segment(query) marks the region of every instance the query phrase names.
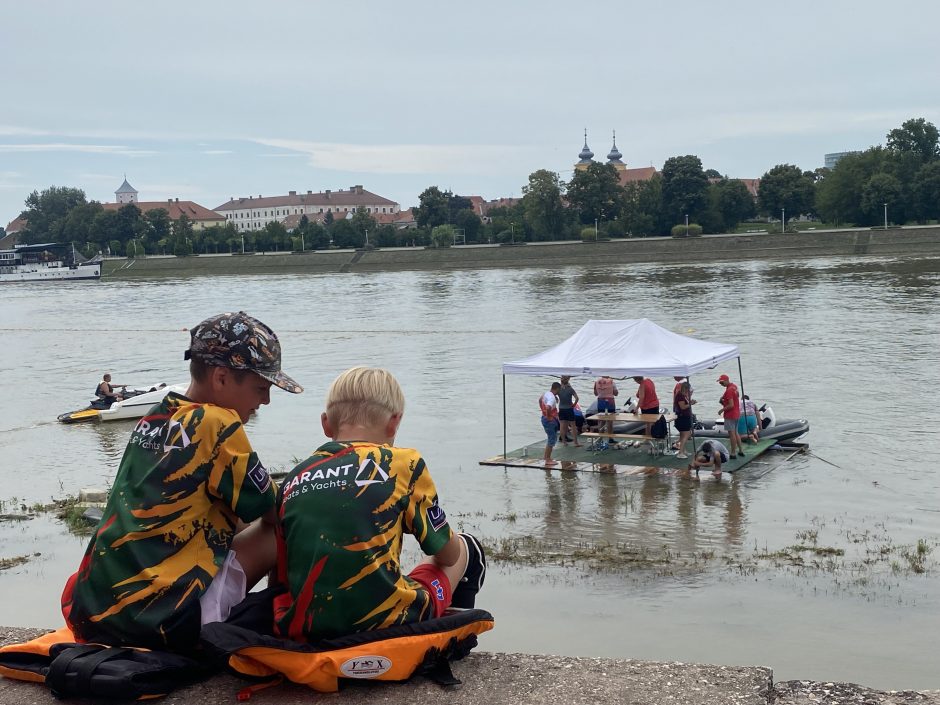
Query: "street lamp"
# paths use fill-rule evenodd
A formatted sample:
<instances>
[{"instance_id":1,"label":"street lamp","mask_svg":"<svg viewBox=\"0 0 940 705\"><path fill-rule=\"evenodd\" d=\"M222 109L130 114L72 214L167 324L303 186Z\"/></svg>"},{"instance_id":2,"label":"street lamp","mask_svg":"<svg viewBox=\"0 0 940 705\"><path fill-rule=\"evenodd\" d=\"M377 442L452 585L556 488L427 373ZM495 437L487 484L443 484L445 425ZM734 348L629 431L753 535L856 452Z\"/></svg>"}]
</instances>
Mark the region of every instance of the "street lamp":
<instances>
[{"instance_id":1,"label":"street lamp","mask_svg":"<svg viewBox=\"0 0 940 705\"><path fill-rule=\"evenodd\" d=\"M884 228L886 231L888 227L887 212L887 204L886 202L882 205L884 205Z\"/></svg>"},{"instance_id":2,"label":"street lamp","mask_svg":"<svg viewBox=\"0 0 940 705\"><path fill-rule=\"evenodd\" d=\"M514 223L511 222L511 243L514 244Z\"/></svg>"},{"instance_id":3,"label":"street lamp","mask_svg":"<svg viewBox=\"0 0 940 705\"><path fill-rule=\"evenodd\" d=\"M595 218L595 242L599 241L598 240L598 220L599 219Z\"/></svg>"},{"instance_id":4,"label":"street lamp","mask_svg":"<svg viewBox=\"0 0 940 705\"><path fill-rule=\"evenodd\" d=\"M244 232L240 233L241 241L241 253L245 255Z\"/></svg>"},{"instance_id":5,"label":"street lamp","mask_svg":"<svg viewBox=\"0 0 940 705\"><path fill-rule=\"evenodd\" d=\"M685 233L687 238L689 234L689 222L688 218L689 218L688 214L685 214Z\"/></svg>"},{"instance_id":6,"label":"street lamp","mask_svg":"<svg viewBox=\"0 0 940 705\"><path fill-rule=\"evenodd\" d=\"M300 234L301 236L301 252L303 252L305 248L304 237L303 231L302 230Z\"/></svg>"},{"instance_id":7,"label":"street lamp","mask_svg":"<svg viewBox=\"0 0 940 705\"><path fill-rule=\"evenodd\" d=\"M781 224L782 222L781 228L782 228L780 232L785 233L786 230L785 225L785 208L781 208Z\"/></svg>"},{"instance_id":8,"label":"street lamp","mask_svg":"<svg viewBox=\"0 0 940 705\"><path fill-rule=\"evenodd\" d=\"M369 243L368 236L368 231L369 230L365 229L365 244L367 247Z\"/></svg>"}]
</instances>

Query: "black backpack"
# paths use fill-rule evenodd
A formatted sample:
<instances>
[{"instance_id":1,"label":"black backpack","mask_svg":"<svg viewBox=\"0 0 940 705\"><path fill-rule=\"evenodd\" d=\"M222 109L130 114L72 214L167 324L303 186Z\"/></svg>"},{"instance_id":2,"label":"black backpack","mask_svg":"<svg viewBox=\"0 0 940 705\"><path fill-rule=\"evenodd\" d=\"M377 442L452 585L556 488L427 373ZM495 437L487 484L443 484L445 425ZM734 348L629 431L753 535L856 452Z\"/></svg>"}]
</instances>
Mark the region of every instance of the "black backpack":
<instances>
[{"instance_id":1,"label":"black backpack","mask_svg":"<svg viewBox=\"0 0 940 705\"><path fill-rule=\"evenodd\" d=\"M654 422L651 428L651 437L658 439L662 439L667 437L668 429L668 425L663 414L659 418L656 422Z\"/></svg>"}]
</instances>

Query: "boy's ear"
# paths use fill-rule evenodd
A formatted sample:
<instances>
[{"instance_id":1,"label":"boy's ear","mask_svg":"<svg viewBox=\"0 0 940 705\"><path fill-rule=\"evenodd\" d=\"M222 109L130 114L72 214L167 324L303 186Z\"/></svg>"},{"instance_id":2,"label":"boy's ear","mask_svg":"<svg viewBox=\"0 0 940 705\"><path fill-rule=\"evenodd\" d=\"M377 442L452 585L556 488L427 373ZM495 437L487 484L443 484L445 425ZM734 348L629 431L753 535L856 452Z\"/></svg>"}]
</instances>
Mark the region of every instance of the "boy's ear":
<instances>
[{"instance_id":1,"label":"boy's ear","mask_svg":"<svg viewBox=\"0 0 940 705\"><path fill-rule=\"evenodd\" d=\"M385 428L385 436L390 439L390 443L393 443L402 419L402 413L393 413L387 422Z\"/></svg>"},{"instance_id":2,"label":"boy's ear","mask_svg":"<svg viewBox=\"0 0 940 705\"><path fill-rule=\"evenodd\" d=\"M323 430L325 436L331 439L335 437L334 430L331 425L326 412L321 413L321 426Z\"/></svg>"}]
</instances>

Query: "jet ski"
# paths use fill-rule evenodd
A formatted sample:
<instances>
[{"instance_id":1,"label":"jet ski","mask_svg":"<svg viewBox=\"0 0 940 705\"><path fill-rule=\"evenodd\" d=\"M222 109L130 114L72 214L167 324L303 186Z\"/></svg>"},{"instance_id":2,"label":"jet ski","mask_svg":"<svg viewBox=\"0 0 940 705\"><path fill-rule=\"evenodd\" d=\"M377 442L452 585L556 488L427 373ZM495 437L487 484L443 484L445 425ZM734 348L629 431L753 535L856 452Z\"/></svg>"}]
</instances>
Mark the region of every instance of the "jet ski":
<instances>
[{"instance_id":1,"label":"jet ski","mask_svg":"<svg viewBox=\"0 0 940 705\"><path fill-rule=\"evenodd\" d=\"M158 403L170 392L184 393L187 388L186 384L167 385L166 383L160 383L138 389L128 389L122 392L124 399L113 402L98 398L91 401L88 406L82 409L61 414L57 417L59 422L70 424L89 421L105 421L137 419L145 415L149 409Z\"/></svg>"}]
</instances>

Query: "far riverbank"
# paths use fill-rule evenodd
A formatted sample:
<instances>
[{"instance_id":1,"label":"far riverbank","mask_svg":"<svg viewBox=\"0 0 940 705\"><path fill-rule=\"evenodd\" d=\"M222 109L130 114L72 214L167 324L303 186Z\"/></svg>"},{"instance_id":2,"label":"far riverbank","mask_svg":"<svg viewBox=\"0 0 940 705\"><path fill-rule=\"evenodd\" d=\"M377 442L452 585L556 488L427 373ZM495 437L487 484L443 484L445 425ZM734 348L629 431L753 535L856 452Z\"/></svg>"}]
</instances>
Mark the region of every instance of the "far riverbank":
<instances>
[{"instance_id":1,"label":"far riverbank","mask_svg":"<svg viewBox=\"0 0 940 705\"><path fill-rule=\"evenodd\" d=\"M890 229L858 229L775 234L716 235L693 238L637 238L592 242L575 241L532 243L516 245L472 245L443 248L390 248L386 249L309 251L302 253L226 254L185 257L155 256L133 259L111 258L104 260L102 278L127 279L143 277L249 274L373 272L377 271L440 270L534 267L549 269L578 265L622 264L657 262L679 263L760 259L795 259L824 256L940 255L940 225Z\"/></svg>"}]
</instances>

